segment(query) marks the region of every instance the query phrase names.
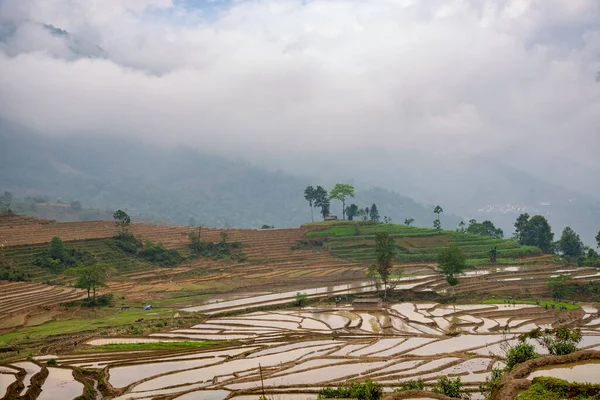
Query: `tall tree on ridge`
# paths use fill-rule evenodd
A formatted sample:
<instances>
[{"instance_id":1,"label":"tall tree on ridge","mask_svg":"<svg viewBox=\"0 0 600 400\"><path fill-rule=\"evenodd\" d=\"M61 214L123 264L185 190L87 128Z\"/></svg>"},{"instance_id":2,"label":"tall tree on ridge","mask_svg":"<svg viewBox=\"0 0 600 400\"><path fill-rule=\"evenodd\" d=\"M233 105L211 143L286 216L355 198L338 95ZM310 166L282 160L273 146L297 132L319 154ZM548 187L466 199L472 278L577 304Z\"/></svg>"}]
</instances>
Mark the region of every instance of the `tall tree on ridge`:
<instances>
[{"instance_id":1,"label":"tall tree on ridge","mask_svg":"<svg viewBox=\"0 0 600 400\"><path fill-rule=\"evenodd\" d=\"M345 200L347 197L354 198L355 196L354 187L348 184L336 183L331 191L329 195L329 200L335 199L342 202L342 219L345 219L346 211Z\"/></svg>"},{"instance_id":2,"label":"tall tree on ridge","mask_svg":"<svg viewBox=\"0 0 600 400\"><path fill-rule=\"evenodd\" d=\"M380 218L378 211L378 209L375 203L373 203L370 209L369 214L370 220L374 222L379 222Z\"/></svg>"},{"instance_id":3,"label":"tall tree on ridge","mask_svg":"<svg viewBox=\"0 0 600 400\"><path fill-rule=\"evenodd\" d=\"M315 198L315 189L311 186L307 186L304 192L304 197L309 203L310 208L311 212L311 221L314 222L313 211L313 205Z\"/></svg>"},{"instance_id":4,"label":"tall tree on ridge","mask_svg":"<svg viewBox=\"0 0 600 400\"><path fill-rule=\"evenodd\" d=\"M346 215L348 219L349 220L353 220L355 216L358 216L360 211L357 205L355 204L351 204L350 206L346 207Z\"/></svg>"},{"instance_id":5,"label":"tall tree on ridge","mask_svg":"<svg viewBox=\"0 0 600 400\"><path fill-rule=\"evenodd\" d=\"M321 213L324 219L329 216L330 210L330 204L328 196L326 190L318 185L314 192L314 199L313 204L317 207L321 208Z\"/></svg>"},{"instance_id":6,"label":"tall tree on ridge","mask_svg":"<svg viewBox=\"0 0 600 400\"><path fill-rule=\"evenodd\" d=\"M434 209L433 211L436 215L437 213L437 218L434 222L434 228L438 230L438 231L441 230L440 214L443 213L443 210L441 206L437 205Z\"/></svg>"},{"instance_id":7,"label":"tall tree on ridge","mask_svg":"<svg viewBox=\"0 0 600 400\"><path fill-rule=\"evenodd\" d=\"M600 231L599 231L595 238L597 242L597 247L600 248Z\"/></svg>"},{"instance_id":8,"label":"tall tree on ridge","mask_svg":"<svg viewBox=\"0 0 600 400\"><path fill-rule=\"evenodd\" d=\"M409 226L411 226L414 221L414 218L405 218L404 223L404 225Z\"/></svg>"},{"instance_id":9,"label":"tall tree on ridge","mask_svg":"<svg viewBox=\"0 0 600 400\"><path fill-rule=\"evenodd\" d=\"M579 266L583 261L585 253L585 247L578 234L569 227L568 226L563 229L562 234L557 244L557 249L561 254L562 256L576 262Z\"/></svg>"},{"instance_id":10,"label":"tall tree on ridge","mask_svg":"<svg viewBox=\"0 0 600 400\"><path fill-rule=\"evenodd\" d=\"M387 297L387 286L390 274L391 274L392 262L395 251L395 243L393 238L388 234L390 233L383 231L385 232L376 232L375 241L375 250L377 263L376 264L377 273L378 273L384 285L384 301Z\"/></svg>"}]
</instances>

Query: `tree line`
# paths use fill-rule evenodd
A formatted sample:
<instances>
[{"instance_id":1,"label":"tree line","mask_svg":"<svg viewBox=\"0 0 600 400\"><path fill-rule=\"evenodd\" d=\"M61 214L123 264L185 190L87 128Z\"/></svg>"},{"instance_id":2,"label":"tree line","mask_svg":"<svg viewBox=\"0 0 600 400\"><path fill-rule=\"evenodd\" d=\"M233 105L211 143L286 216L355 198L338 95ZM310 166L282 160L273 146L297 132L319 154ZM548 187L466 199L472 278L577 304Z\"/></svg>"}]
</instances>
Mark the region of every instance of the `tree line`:
<instances>
[{"instance_id":1,"label":"tree line","mask_svg":"<svg viewBox=\"0 0 600 400\"><path fill-rule=\"evenodd\" d=\"M353 220L356 218L360 218L365 221L381 222L381 218L375 202L369 207L362 208L355 204L346 205L347 198L355 198L355 190L354 186L348 184L336 183L329 194L322 186L312 187L314 186L307 186L304 192L304 198L308 201L311 212L311 221L314 222L314 208L319 208L322 216L324 220L330 216L330 212L331 200L339 200L342 204L342 220ZM387 223L391 222L391 218L384 216L383 222Z\"/></svg>"}]
</instances>

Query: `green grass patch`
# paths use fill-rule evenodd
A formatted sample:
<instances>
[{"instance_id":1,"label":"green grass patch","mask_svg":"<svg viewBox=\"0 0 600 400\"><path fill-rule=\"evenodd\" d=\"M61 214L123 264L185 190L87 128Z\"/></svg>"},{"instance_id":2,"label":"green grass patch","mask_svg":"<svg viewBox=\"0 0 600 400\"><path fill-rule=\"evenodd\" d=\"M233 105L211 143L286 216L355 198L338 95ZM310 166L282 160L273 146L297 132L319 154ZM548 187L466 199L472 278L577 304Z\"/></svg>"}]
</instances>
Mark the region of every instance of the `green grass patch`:
<instances>
[{"instance_id":1,"label":"green grass patch","mask_svg":"<svg viewBox=\"0 0 600 400\"><path fill-rule=\"evenodd\" d=\"M493 299L486 299L482 302L485 304L506 304L515 302L517 304L522 304L537 305L536 301L530 300L521 300L501 298L502 299L491 298ZM561 302L549 300L539 300L539 304L542 308L546 306L551 307L553 304L557 310L562 306L563 306L569 310L573 310L581 308L577 305L575 305L565 302Z\"/></svg>"},{"instance_id":2,"label":"green grass patch","mask_svg":"<svg viewBox=\"0 0 600 400\"><path fill-rule=\"evenodd\" d=\"M136 309L121 311L117 308L103 307L103 308L90 310L91 314L89 318L76 318L65 320L53 321L37 326L28 327L22 328L16 331L0 335L0 345L14 344L22 341L39 340L54 335L80 333L120 327L133 324L140 318L144 318L143 324L153 320L157 320L172 319L177 310L172 308L164 308L145 311Z\"/></svg>"},{"instance_id":3,"label":"green grass patch","mask_svg":"<svg viewBox=\"0 0 600 400\"><path fill-rule=\"evenodd\" d=\"M356 235L356 228L353 226L334 226L326 230L314 232L307 232L305 236L323 236L327 235L334 236L339 236Z\"/></svg>"},{"instance_id":4,"label":"green grass patch","mask_svg":"<svg viewBox=\"0 0 600 400\"><path fill-rule=\"evenodd\" d=\"M198 348L215 346L227 343L231 344L234 342L208 341L185 341L183 342L164 342L142 343L132 343L110 344L98 346L93 346L92 350L95 352L100 351L134 350L155 350L168 349L172 350L181 349Z\"/></svg>"}]
</instances>

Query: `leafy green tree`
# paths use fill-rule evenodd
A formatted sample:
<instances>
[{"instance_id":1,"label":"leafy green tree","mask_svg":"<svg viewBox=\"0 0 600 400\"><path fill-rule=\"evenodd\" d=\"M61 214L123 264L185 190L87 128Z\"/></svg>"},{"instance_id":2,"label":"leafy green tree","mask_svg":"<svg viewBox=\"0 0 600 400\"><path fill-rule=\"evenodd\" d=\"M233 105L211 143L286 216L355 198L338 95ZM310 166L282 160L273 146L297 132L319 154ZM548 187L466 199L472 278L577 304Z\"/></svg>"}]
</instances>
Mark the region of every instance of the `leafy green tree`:
<instances>
[{"instance_id":1,"label":"leafy green tree","mask_svg":"<svg viewBox=\"0 0 600 400\"><path fill-rule=\"evenodd\" d=\"M465 225L466 225L464 221L461 221L459 224L459 226L457 230L459 232L464 233L466 232Z\"/></svg>"},{"instance_id":2,"label":"leafy green tree","mask_svg":"<svg viewBox=\"0 0 600 400\"><path fill-rule=\"evenodd\" d=\"M90 298L90 292L92 292L94 301L96 300L96 294L97 288L107 287L106 282L110 268L107 264L94 264L91 266L70 268L63 272L67 275L77 276L76 277L75 287L85 289L87 290L87 297Z\"/></svg>"},{"instance_id":3,"label":"leafy green tree","mask_svg":"<svg viewBox=\"0 0 600 400\"><path fill-rule=\"evenodd\" d=\"M414 218L405 218L404 223L407 226L411 226L414 222Z\"/></svg>"},{"instance_id":4,"label":"leafy green tree","mask_svg":"<svg viewBox=\"0 0 600 400\"><path fill-rule=\"evenodd\" d=\"M469 225L465 232L473 234L492 237L493 238L498 238L500 239L504 237L504 234L501 228L496 228L492 222L488 220L481 222L483 223L478 223L475 219L469 220Z\"/></svg>"},{"instance_id":5,"label":"leafy green tree","mask_svg":"<svg viewBox=\"0 0 600 400\"><path fill-rule=\"evenodd\" d=\"M466 399L470 399L471 396L468 390L464 393L461 392L462 386L460 377L454 378L456 379L451 379L446 376L441 376L436 383L432 388L432 392L440 394L453 398Z\"/></svg>"},{"instance_id":6,"label":"leafy green tree","mask_svg":"<svg viewBox=\"0 0 600 400\"><path fill-rule=\"evenodd\" d=\"M329 200L333 199L338 200L342 202L342 207L343 219L345 219L346 208L345 204L345 200L347 197L354 198L356 193L354 192L355 188L351 185L347 184L338 183L334 185L334 186L329 195Z\"/></svg>"},{"instance_id":7,"label":"leafy green tree","mask_svg":"<svg viewBox=\"0 0 600 400\"><path fill-rule=\"evenodd\" d=\"M438 263L442 273L446 278L449 285L453 287L459 282L456 276L462 273L466 267L466 257L462 250L457 247L451 246L443 249L438 256Z\"/></svg>"},{"instance_id":8,"label":"leafy green tree","mask_svg":"<svg viewBox=\"0 0 600 400\"><path fill-rule=\"evenodd\" d=\"M585 247L578 234L569 227L568 226L563 229L561 237L557 244L557 249L561 255L567 259L580 265L583 263L585 252Z\"/></svg>"},{"instance_id":9,"label":"leafy green tree","mask_svg":"<svg viewBox=\"0 0 600 400\"><path fill-rule=\"evenodd\" d=\"M295 301L295 305L298 307L303 307L306 303L308 297L306 293L302 292L297 292L296 295Z\"/></svg>"},{"instance_id":10,"label":"leafy green tree","mask_svg":"<svg viewBox=\"0 0 600 400\"><path fill-rule=\"evenodd\" d=\"M549 254L553 253L554 249L554 233L552 233L551 228L546 218L540 215L537 215L530 218L528 214L521 214L517 219L515 223L515 239L522 245L539 247L544 253Z\"/></svg>"},{"instance_id":11,"label":"leafy green tree","mask_svg":"<svg viewBox=\"0 0 600 400\"><path fill-rule=\"evenodd\" d=\"M549 354L558 356L570 354L579 350L578 345L582 338L581 330L576 328L570 328L566 326L561 326L554 329L549 329L542 331L539 329L533 331L538 342L548 350ZM535 334L539 331L539 337Z\"/></svg>"},{"instance_id":12,"label":"leafy green tree","mask_svg":"<svg viewBox=\"0 0 600 400\"><path fill-rule=\"evenodd\" d=\"M600 257L598 253L593 249L589 248L586 255L584 262L584 265L592 267L600 267Z\"/></svg>"},{"instance_id":13,"label":"leafy green tree","mask_svg":"<svg viewBox=\"0 0 600 400\"><path fill-rule=\"evenodd\" d=\"M313 211L313 206L315 199L315 189L311 186L307 186L304 192L304 197L308 202L310 207L311 213L311 221L314 222Z\"/></svg>"},{"instance_id":14,"label":"leafy green tree","mask_svg":"<svg viewBox=\"0 0 600 400\"><path fill-rule=\"evenodd\" d=\"M433 211L437 216L436 220L434 222L434 228L438 230L441 230L441 227L440 214L443 213L443 210L441 206L437 205L434 209Z\"/></svg>"},{"instance_id":15,"label":"leafy green tree","mask_svg":"<svg viewBox=\"0 0 600 400\"><path fill-rule=\"evenodd\" d=\"M595 238L597 243L597 247L600 248L600 231L599 231Z\"/></svg>"},{"instance_id":16,"label":"leafy green tree","mask_svg":"<svg viewBox=\"0 0 600 400\"><path fill-rule=\"evenodd\" d=\"M359 213L359 209L357 205L355 204L351 204L350 206L346 207L346 215L348 219L349 220L353 220L356 215L357 217Z\"/></svg>"},{"instance_id":17,"label":"leafy green tree","mask_svg":"<svg viewBox=\"0 0 600 400\"><path fill-rule=\"evenodd\" d=\"M377 271L384 285L384 299L387 299L387 286L390 274L391 274L392 263L395 253L395 243L393 237L390 236L388 232L376 232L375 239L375 250Z\"/></svg>"},{"instance_id":18,"label":"leafy green tree","mask_svg":"<svg viewBox=\"0 0 600 400\"><path fill-rule=\"evenodd\" d=\"M535 349L535 346L526 342L524 337L522 338L519 343L514 346L510 347L506 353L506 370L510 371L520 364L531 359L537 358L538 354Z\"/></svg>"},{"instance_id":19,"label":"leafy green tree","mask_svg":"<svg viewBox=\"0 0 600 400\"><path fill-rule=\"evenodd\" d=\"M324 218L330 215L330 203L327 192L325 189L318 185L314 192L314 201L313 203L315 207L321 208L321 213Z\"/></svg>"},{"instance_id":20,"label":"leafy green tree","mask_svg":"<svg viewBox=\"0 0 600 400\"><path fill-rule=\"evenodd\" d=\"M380 220L378 209L375 203L373 203L369 211L369 216L371 221L375 222L379 222Z\"/></svg>"},{"instance_id":21,"label":"leafy green tree","mask_svg":"<svg viewBox=\"0 0 600 400\"><path fill-rule=\"evenodd\" d=\"M71 201L69 205L70 207L71 208L76 211L80 211L82 209L82 205L80 201Z\"/></svg>"},{"instance_id":22,"label":"leafy green tree","mask_svg":"<svg viewBox=\"0 0 600 400\"><path fill-rule=\"evenodd\" d=\"M64 260L66 256L66 252L65 248L64 243L60 237L53 237L51 240L49 250L49 254L51 258L57 259Z\"/></svg>"},{"instance_id":23,"label":"leafy green tree","mask_svg":"<svg viewBox=\"0 0 600 400\"><path fill-rule=\"evenodd\" d=\"M120 234L122 235L126 233L127 233L127 229L130 223L131 223L131 219L129 215L125 212L119 209L119 210L115 211L113 215L113 219L115 220L115 224L120 228Z\"/></svg>"},{"instance_id":24,"label":"leafy green tree","mask_svg":"<svg viewBox=\"0 0 600 400\"><path fill-rule=\"evenodd\" d=\"M575 287L573 285L573 281L571 277L566 275L561 275L554 277L548 278L548 287L551 293L553 298L562 299L566 299L569 295L575 291Z\"/></svg>"},{"instance_id":25,"label":"leafy green tree","mask_svg":"<svg viewBox=\"0 0 600 400\"><path fill-rule=\"evenodd\" d=\"M366 221L369 219L370 212L370 208L369 207L365 207L364 211L363 212L363 220Z\"/></svg>"}]
</instances>

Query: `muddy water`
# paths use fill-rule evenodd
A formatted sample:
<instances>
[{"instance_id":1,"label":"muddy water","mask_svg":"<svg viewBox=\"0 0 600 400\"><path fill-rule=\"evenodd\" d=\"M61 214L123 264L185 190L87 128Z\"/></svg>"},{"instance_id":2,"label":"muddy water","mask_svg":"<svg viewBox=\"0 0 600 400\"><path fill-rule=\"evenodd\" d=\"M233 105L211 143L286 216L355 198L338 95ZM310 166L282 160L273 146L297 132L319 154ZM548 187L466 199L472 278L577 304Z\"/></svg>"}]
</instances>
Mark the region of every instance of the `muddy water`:
<instances>
[{"instance_id":1,"label":"muddy water","mask_svg":"<svg viewBox=\"0 0 600 400\"><path fill-rule=\"evenodd\" d=\"M365 373L369 370L382 367L389 363L383 362L347 364L326 367L303 372L296 373L268 379L264 380L264 386L270 386L308 384L324 382L339 379L353 375ZM248 382L243 383L228 385L228 388L235 389L253 388L258 386L261 382Z\"/></svg>"},{"instance_id":2,"label":"muddy water","mask_svg":"<svg viewBox=\"0 0 600 400\"><path fill-rule=\"evenodd\" d=\"M410 320L426 324L434 322L433 320L424 316L424 315L420 313L415 311L415 307L413 303L403 303L401 304L397 304L392 306L392 310L393 309L397 311L402 315L406 317Z\"/></svg>"},{"instance_id":3,"label":"muddy water","mask_svg":"<svg viewBox=\"0 0 600 400\"><path fill-rule=\"evenodd\" d=\"M313 312L309 313L299 313L299 315L303 317L307 317L319 320L331 327L331 329L339 329L343 328L350 323L350 319L346 317L342 316L338 314L325 312Z\"/></svg>"},{"instance_id":4,"label":"muddy water","mask_svg":"<svg viewBox=\"0 0 600 400\"><path fill-rule=\"evenodd\" d=\"M576 363L568 364L564 364L559 367L552 367L536 370L529 375L530 379L540 376L548 376L576 382L600 384L600 361L594 362Z\"/></svg>"},{"instance_id":5,"label":"muddy water","mask_svg":"<svg viewBox=\"0 0 600 400\"><path fill-rule=\"evenodd\" d=\"M12 365L25 369L26 373L23 382L25 387L21 393L21 396L25 394L29 387L31 379L31 377L40 371L41 367L34 363L30 362L19 362ZM0 399L2 396L0 394Z\"/></svg>"},{"instance_id":6,"label":"muddy water","mask_svg":"<svg viewBox=\"0 0 600 400\"><path fill-rule=\"evenodd\" d=\"M12 374L10 374L0 373L0 398L4 397L4 396L9 385L16 381L16 376Z\"/></svg>"},{"instance_id":7,"label":"muddy water","mask_svg":"<svg viewBox=\"0 0 600 400\"><path fill-rule=\"evenodd\" d=\"M295 298L297 291L290 291L286 292L265 295L250 297L234 300L225 301L217 303L211 303L184 309L184 311L195 312L234 307L277 300L285 300ZM373 290L374 286L372 282L367 281L361 282L354 282L346 284L329 286L302 290L309 296L313 296L337 293L341 294L348 293L360 293L358 292Z\"/></svg>"},{"instance_id":8,"label":"muddy water","mask_svg":"<svg viewBox=\"0 0 600 400\"><path fill-rule=\"evenodd\" d=\"M151 397L158 396L168 394L173 394L182 392L201 388L210 385L207 383L202 383L204 384L189 385L182 387L170 389L142 392L128 393L113 399L114 400L144 399L153 398Z\"/></svg>"},{"instance_id":9,"label":"muddy water","mask_svg":"<svg viewBox=\"0 0 600 400\"><path fill-rule=\"evenodd\" d=\"M246 319L217 319L207 321L208 324L214 323L219 324L229 324L236 325L255 326L261 328L275 328L293 330L297 330L300 323L291 321L274 321Z\"/></svg>"},{"instance_id":10,"label":"muddy water","mask_svg":"<svg viewBox=\"0 0 600 400\"><path fill-rule=\"evenodd\" d=\"M37 400L44 400L72 399L83 394L83 385L74 379L72 370L67 369L53 368L48 368L49 374L42 387L42 391Z\"/></svg>"},{"instance_id":11,"label":"muddy water","mask_svg":"<svg viewBox=\"0 0 600 400\"><path fill-rule=\"evenodd\" d=\"M333 365L342 364L348 363L348 360L344 358L332 358L324 359L318 358L316 359L312 359L308 361L301 363L277 373L273 375L275 376L286 375L313 368L322 367Z\"/></svg>"},{"instance_id":12,"label":"muddy water","mask_svg":"<svg viewBox=\"0 0 600 400\"><path fill-rule=\"evenodd\" d=\"M305 318L302 320L301 327L302 329L324 331L330 332L331 331L329 327L322 322L311 318Z\"/></svg>"},{"instance_id":13,"label":"muddy water","mask_svg":"<svg viewBox=\"0 0 600 400\"><path fill-rule=\"evenodd\" d=\"M223 390L200 390L183 395L175 398L174 400L208 400L223 399L227 397L230 392Z\"/></svg>"},{"instance_id":14,"label":"muddy water","mask_svg":"<svg viewBox=\"0 0 600 400\"><path fill-rule=\"evenodd\" d=\"M400 344L406 340L399 338L397 339L381 339L373 344L366 347L358 350L349 354L350 356L354 357L358 357L373 353L381 352L382 351L387 350Z\"/></svg>"},{"instance_id":15,"label":"muddy water","mask_svg":"<svg viewBox=\"0 0 600 400\"><path fill-rule=\"evenodd\" d=\"M121 338L99 339L95 339L85 343L92 346L98 346L110 344L128 344L149 343L166 342L179 341L177 340L162 339L154 338L156 339L149 338L143 337L145 338Z\"/></svg>"},{"instance_id":16,"label":"muddy water","mask_svg":"<svg viewBox=\"0 0 600 400\"><path fill-rule=\"evenodd\" d=\"M502 340L502 335L462 335L460 336L443 340L426 345L410 352L411 355L424 356L448 353L458 351L463 351L469 349L486 346L486 344L490 344Z\"/></svg>"},{"instance_id":17,"label":"muddy water","mask_svg":"<svg viewBox=\"0 0 600 400\"><path fill-rule=\"evenodd\" d=\"M196 340L229 340L248 339L253 338L257 335L224 334L213 335L209 334L198 334L176 333L156 333L149 336L157 337L182 338L181 340L189 339Z\"/></svg>"},{"instance_id":18,"label":"muddy water","mask_svg":"<svg viewBox=\"0 0 600 400\"><path fill-rule=\"evenodd\" d=\"M286 345L282 346L272 347L255 353L248 356L248 358L254 358L272 354L286 352L292 350L301 348L310 351L321 349L326 347L327 348L333 347L337 345L342 345L345 343L340 341L324 340L317 341L311 341L299 342Z\"/></svg>"},{"instance_id":19,"label":"muddy water","mask_svg":"<svg viewBox=\"0 0 600 400\"><path fill-rule=\"evenodd\" d=\"M121 388L129 385L139 380L147 378L152 376L174 371L204 366L217 363L225 359L221 357L213 357L206 359L183 361L162 362L128 366L111 368L109 381L115 388Z\"/></svg>"},{"instance_id":20,"label":"muddy water","mask_svg":"<svg viewBox=\"0 0 600 400\"><path fill-rule=\"evenodd\" d=\"M137 392L142 391L162 389L170 386L181 385L206 381L212 381L214 376L230 374L236 371L244 371L258 367L259 364L265 367L277 365L295 360L309 352L315 350L315 346L307 349L303 348L292 350L286 352L247 359L232 360L225 363L172 374L152 379L138 385L133 390Z\"/></svg>"}]
</instances>

